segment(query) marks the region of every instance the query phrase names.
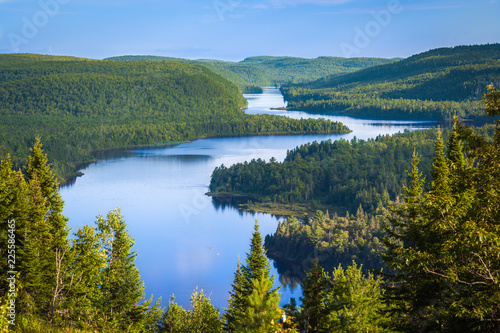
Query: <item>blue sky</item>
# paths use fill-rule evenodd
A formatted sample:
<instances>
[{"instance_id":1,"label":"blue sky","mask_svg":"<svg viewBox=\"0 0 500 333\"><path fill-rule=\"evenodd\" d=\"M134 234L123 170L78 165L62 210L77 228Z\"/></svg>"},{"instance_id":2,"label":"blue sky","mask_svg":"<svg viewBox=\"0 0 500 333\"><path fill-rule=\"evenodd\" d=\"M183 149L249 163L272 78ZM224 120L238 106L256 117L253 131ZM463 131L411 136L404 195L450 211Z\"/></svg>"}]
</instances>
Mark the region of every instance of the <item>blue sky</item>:
<instances>
[{"instance_id":1,"label":"blue sky","mask_svg":"<svg viewBox=\"0 0 500 333\"><path fill-rule=\"evenodd\" d=\"M205 58L239 61L249 56L264 55L283 55L313 58L318 56L405 57L437 47L500 42L500 0L466 0L462 1L426 0L195 0L0 0L0 53L23 52L74 56L101 59L106 57L129 54L172 56L194 59Z\"/></svg>"}]
</instances>

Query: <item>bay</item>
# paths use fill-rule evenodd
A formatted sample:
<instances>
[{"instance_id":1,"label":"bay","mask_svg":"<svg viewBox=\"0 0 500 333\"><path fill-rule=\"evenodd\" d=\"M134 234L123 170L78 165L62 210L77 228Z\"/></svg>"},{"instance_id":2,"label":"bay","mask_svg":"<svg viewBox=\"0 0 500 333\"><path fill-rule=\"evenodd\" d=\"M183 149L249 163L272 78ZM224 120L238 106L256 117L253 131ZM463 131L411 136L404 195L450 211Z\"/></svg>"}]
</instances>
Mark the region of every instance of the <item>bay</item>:
<instances>
[{"instance_id":1,"label":"bay","mask_svg":"<svg viewBox=\"0 0 500 333\"><path fill-rule=\"evenodd\" d=\"M68 223L73 232L84 225L94 223L96 216L103 215L117 207L121 208L130 233L135 240L136 262L146 286L146 296L163 297L163 305L167 305L170 296L175 295L177 303L189 309L189 297L195 288L202 288L211 296L213 304L220 309L226 307L238 259L244 262L249 246L255 220L258 220L262 235L275 233L279 218L269 215L244 212L230 206L218 204L206 195L213 169L222 164L226 166L259 158L267 160L273 157L280 161L284 159L287 151L307 142L356 138L367 139L381 135L392 134L405 130L415 130L432 126L433 122L419 121L399 121L368 119L358 119L349 117L315 114L299 111L272 110L286 105L279 90L275 88L265 88L262 94L249 94L245 96L249 102L247 113L262 113L280 115L296 118L325 118L342 122L352 129L352 133L341 135L309 135L221 138L203 139L170 147L130 149L111 153L82 170L84 176L78 178L73 184L61 187L60 192L65 203L64 214L70 219ZM297 298L301 296L300 286L284 276L280 279L274 264L275 286L281 286L282 304L286 304L291 297Z\"/></svg>"}]
</instances>

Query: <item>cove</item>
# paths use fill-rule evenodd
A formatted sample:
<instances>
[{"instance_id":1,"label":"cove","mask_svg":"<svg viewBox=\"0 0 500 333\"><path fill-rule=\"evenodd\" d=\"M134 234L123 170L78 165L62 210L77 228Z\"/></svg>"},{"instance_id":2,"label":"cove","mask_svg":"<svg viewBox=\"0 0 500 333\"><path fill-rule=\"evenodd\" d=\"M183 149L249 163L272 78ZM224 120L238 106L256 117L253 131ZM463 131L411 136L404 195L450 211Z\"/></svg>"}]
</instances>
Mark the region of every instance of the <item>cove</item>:
<instances>
[{"instance_id":1,"label":"cove","mask_svg":"<svg viewBox=\"0 0 500 333\"><path fill-rule=\"evenodd\" d=\"M275 232L279 218L269 215L243 212L230 206L217 204L205 195L213 169L222 164L229 166L233 164L259 158L267 160L273 157L280 161L284 159L287 151L308 142L343 138L349 140L354 137L365 139L387 134L393 134L407 129L414 130L433 126L434 122L418 121L392 121L314 114L298 111L272 110L286 105L279 90L275 88L265 88L262 94L246 94L249 104L247 113L265 113L300 118L325 118L342 122L351 129L352 133L341 135L306 135L222 138L202 139L170 147L140 148L116 152L83 169L84 176L77 178L73 184L61 187L60 191L65 204L64 215L70 218L68 224L73 232L87 223L93 225L97 215L106 215L109 210L120 207L127 223L129 232L135 240L134 250L138 253L136 261L146 288L146 296L162 297L164 307L168 304L168 298L174 294L177 303L189 309L189 298L196 287L202 288L211 296L213 304L221 310L226 306L238 259L244 262L249 246L255 218L259 221L262 237ZM290 284L286 274L279 278L274 262L275 286L281 286L282 304L288 303L291 296L297 299L301 296L300 286Z\"/></svg>"}]
</instances>

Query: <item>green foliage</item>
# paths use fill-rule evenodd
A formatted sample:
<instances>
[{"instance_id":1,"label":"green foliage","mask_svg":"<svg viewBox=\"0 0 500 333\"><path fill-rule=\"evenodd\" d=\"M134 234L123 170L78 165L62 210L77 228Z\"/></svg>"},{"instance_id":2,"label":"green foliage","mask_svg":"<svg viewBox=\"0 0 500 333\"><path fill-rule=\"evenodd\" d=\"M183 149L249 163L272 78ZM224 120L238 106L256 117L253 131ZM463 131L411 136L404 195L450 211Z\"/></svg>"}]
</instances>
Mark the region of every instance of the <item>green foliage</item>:
<instances>
[{"instance_id":1,"label":"green foliage","mask_svg":"<svg viewBox=\"0 0 500 333\"><path fill-rule=\"evenodd\" d=\"M188 320L187 330L190 332L222 333L223 324L219 312L211 303L210 298L206 296L202 290L199 291L195 290L190 298L192 307L192 310L187 312L187 322Z\"/></svg>"},{"instance_id":2,"label":"green foliage","mask_svg":"<svg viewBox=\"0 0 500 333\"><path fill-rule=\"evenodd\" d=\"M247 294L251 293L253 282L253 280L258 279L263 275L265 279L273 279L270 275L270 263L266 255L266 251L263 246L263 242L262 237L259 231L259 226L257 221L255 221L254 230L251 241L250 251L247 255L246 260L246 265L242 269L245 280L244 287Z\"/></svg>"},{"instance_id":3,"label":"green foliage","mask_svg":"<svg viewBox=\"0 0 500 333\"><path fill-rule=\"evenodd\" d=\"M395 60L376 58L349 58L327 57L319 57L314 59L310 59L293 57L280 57L260 56L258 57L252 57L244 59L241 63L246 64L261 70L266 76L272 85L281 85L291 83L297 83L311 81L329 75L337 75L351 72L368 67L391 63Z\"/></svg>"},{"instance_id":4,"label":"green foliage","mask_svg":"<svg viewBox=\"0 0 500 333\"><path fill-rule=\"evenodd\" d=\"M42 138L56 174L62 180L77 175L76 168L94 160L93 152L103 150L145 145L173 143L205 137L279 134L338 133L349 131L343 125L326 121L310 120L296 120L266 115L247 115L240 109L246 106L246 101L234 84L205 67L179 63L165 62L130 61L122 62L26 55L0 55L0 155L10 153L16 168L22 166L29 147L35 142L37 137Z\"/></svg>"},{"instance_id":5,"label":"green foliage","mask_svg":"<svg viewBox=\"0 0 500 333\"><path fill-rule=\"evenodd\" d=\"M361 267L357 267L355 262L345 270L340 266L333 271L332 276L331 302L332 310L329 315L330 326L330 330L334 332L388 332L384 327L388 320L381 312L386 307L381 298L381 287L382 281L374 277L371 273L367 276L363 275Z\"/></svg>"},{"instance_id":6,"label":"green foliage","mask_svg":"<svg viewBox=\"0 0 500 333\"><path fill-rule=\"evenodd\" d=\"M245 278L242 271L240 262L238 261L237 268L232 286L232 291L230 291L230 297L228 300L228 306L223 317L224 321L224 330L227 332L236 332L239 318L241 317L245 309L245 305L246 301L245 296L246 293L244 288L245 284Z\"/></svg>"},{"instance_id":7,"label":"green foliage","mask_svg":"<svg viewBox=\"0 0 500 333\"><path fill-rule=\"evenodd\" d=\"M144 297L144 285L140 278L139 272L134 262L137 255L132 249L134 242L126 230L126 224L119 209L116 209L108 213L106 219L99 215L96 222L98 231L100 234L102 249L105 255L105 261L106 265L101 274L101 291L102 297L99 301L102 315L104 320L117 323L122 327L127 327L130 323L129 321L130 315L134 310L135 305Z\"/></svg>"},{"instance_id":8,"label":"green foliage","mask_svg":"<svg viewBox=\"0 0 500 333\"><path fill-rule=\"evenodd\" d=\"M301 298L302 304L301 310L298 316L299 321L304 323L305 332L329 332L328 317L331 310L329 307L328 292L330 284L330 279L328 275L319 264L319 260L315 259L312 264L311 269L307 272L306 277L301 283L303 297Z\"/></svg>"},{"instance_id":9,"label":"green foliage","mask_svg":"<svg viewBox=\"0 0 500 333\"><path fill-rule=\"evenodd\" d=\"M397 217L391 220L387 230L389 237L384 241L389 249L384 259L395 274L387 274L387 300L391 302L401 320L393 323L396 328L408 331L486 331L493 332L499 330L500 261L498 257L500 240L498 225L500 214L499 190L500 186L500 146L497 140L490 142L483 137L478 136L455 120L452 134L448 143L448 154L444 155L444 144L438 136L430 186L422 192L422 181L417 167L418 157L413 158L412 185L407 190L403 206L395 209ZM499 138L500 126L497 122L495 138ZM494 94L496 90L490 89L490 93Z\"/></svg>"},{"instance_id":10,"label":"green foliage","mask_svg":"<svg viewBox=\"0 0 500 333\"><path fill-rule=\"evenodd\" d=\"M365 212L370 213L396 199L403 190L405 183L404 170L409 168L409 161L415 148L426 157L431 157L435 132L430 130L385 136L381 136L376 139L365 141L354 139L350 142L344 140L309 143L288 152L284 162L280 164L273 160L267 163L260 159L234 165L229 168L222 166L213 171L209 188L212 195L232 193L242 194L257 201L275 202L292 205L298 203L307 205L313 213L317 208L334 210L340 213L354 212L361 206ZM423 167L427 173L430 168L430 162Z\"/></svg>"},{"instance_id":11,"label":"green foliage","mask_svg":"<svg viewBox=\"0 0 500 333\"><path fill-rule=\"evenodd\" d=\"M380 256L384 251L384 247L380 240L386 235L381 226L386 213L383 209L370 216L359 209L356 215L338 216L328 217L319 210L314 217L302 222L293 217L279 223L275 234L265 236L265 246L268 250L269 256L279 261L285 260L292 267L292 271L300 274L304 270L309 268L314 259L318 259L320 264L328 270L333 270L339 263L345 266L349 265L354 261L362 265L366 270L381 269L384 265ZM278 265L278 273L287 274Z\"/></svg>"},{"instance_id":12,"label":"green foliage","mask_svg":"<svg viewBox=\"0 0 500 333\"><path fill-rule=\"evenodd\" d=\"M127 233L125 224L119 210L111 211L105 219L99 216L96 228L86 226L76 232L75 239L68 239L67 219L62 215L63 202L59 194L56 179L38 139L31 150L25 174L12 171L12 163L9 156L0 163L0 211L2 215L2 250L7 258L7 249L15 250L14 263L4 262L3 271L17 271L14 290L10 289L6 281L2 281L0 295L3 303L8 298L15 299L16 311L16 327L22 331L36 332L59 331L63 332L94 331L123 331L138 332L156 330L162 314L159 299L153 306L152 298L139 304L143 297L143 285L134 262L136 254L132 251L133 241ZM7 235L8 228L14 231ZM8 240L16 239L14 243Z\"/></svg>"},{"instance_id":13,"label":"green foliage","mask_svg":"<svg viewBox=\"0 0 500 333\"><path fill-rule=\"evenodd\" d=\"M167 310L164 314L158 332L167 332L171 333L190 332L222 333L223 323L219 312L211 303L210 298L206 296L202 288L200 291L195 290L190 298L192 309L187 311L177 304L174 297L171 298Z\"/></svg>"},{"instance_id":14,"label":"green foliage","mask_svg":"<svg viewBox=\"0 0 500 333\"><path fill-rule=\"evenodd\" d=\"M484 106L479 100L485 91L484 86L489 82L500 84L499 70L500 66L500 43L474 46L463 46L431 50L394 63L368 68L348 75L327 77L311 83L285 87L282 90L290 108L304 109L325 112L335 112L358 116L394 118L417 118L450 119L455 115L464 118L484 118Z\"/></svg>"},{"instance_id":15,"label":"green foliage","mask_svg":"<svg viewBox=\"0 0 500 333\"><path fill-rule=\"evenodd\" d=\"M486 111L488 115L493 117L496 116L500 115L500 91L491 84L487 87L488 93L483 96L484 101L486 105Z\"/></svg>"},{"instance_id":16,"label":"green foliage","mask_svg":"<svg viewBox=\"0 0 500 333\"><path fill-rule=\"evenodd\" d=\"M295 305L289 305L288 309L293 308L289 312L303 332L314 332L318 333L335 332L389 332L384 327L389 322L389 318L381 313L386 307L382 300L381 279L375 278L372 274L364 275L362 268L357 266L354 262L344 270L341 265L335 268L331 276L315 260L302 284L303 290L302 307L294 310Z\"/></svg>"},{"instance_id":17,"label":"green foliage","mask_svg":"<svg viewBox=\"0 0 500 333\"><path fill-rule=\"evenodd\" d=\"M236 272L232 291L228 302L229 308L227 313L224 318L226 320L225 327L226 331L231 332L277 332L279 329L279 321L281 314L281 310L279 306L280 297L279 288L273 290L274 280L274 276L270 276L270 263L266 255L259 229L258 224L256 220L251 240L250 253L247 254L246 263L240 270L239 264Z\"/></svg>"},{"instance_id":18,"label":"green foliage","mask_svg":"<svg viewBox=\"0 0 500 333\"><path fill-rule=\"evenodd\" d=\"M260 277L252 279L251 293L247 297L247 306L239 319L238 325L239 329L238 332L253 333L263 333L280 332L280 327L279 320L281 316L281 310L279 306L280 295L277 290L273 290L273 279L266 278L265 272L262 272Z\"/></svg>"},{"instance_id":19,"label":"green foliage","mask_svg":"<svg viewBox=\"0 0 500 333\"><path fill-rule=\"evenodd\" d=\"M166 332L170 333L185 332L187 323L187 312L180 306L175 302L175 297L172 296L169 302L169 305L162 318L160 326L160 332Z\"/></svg>"},{"instance_id":20,"label":"green foliage","mask_svg":"<svg viewBox=\"0 0 500 333\"><path fill-rule=\"evenodd\" d=\"M136 61L170 61L200 65L208 68L237 84L240 89L245 93L257 92L261 91L260 87L267 86L277 86L290 83L297 83L315 80L328 75L348 73L361 69L372 66L394 62L394 60L377 58L355 58L319 57L314 59L310 59L293 57L272 57L268 56L252 57L247 58L239 62L233 62L214 60L192 60L168 57L150 56L120 56L109 58L107 60Z\"/></svg>"}]
</instances>

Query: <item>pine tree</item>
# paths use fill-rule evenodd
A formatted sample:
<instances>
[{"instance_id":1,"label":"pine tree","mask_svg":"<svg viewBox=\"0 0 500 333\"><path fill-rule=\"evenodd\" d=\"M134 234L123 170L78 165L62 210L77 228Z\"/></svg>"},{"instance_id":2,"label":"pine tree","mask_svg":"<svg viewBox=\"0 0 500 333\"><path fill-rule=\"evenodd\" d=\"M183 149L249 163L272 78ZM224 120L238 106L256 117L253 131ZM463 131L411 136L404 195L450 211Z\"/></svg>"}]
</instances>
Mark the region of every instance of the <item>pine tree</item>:
<instances>
[{"instance_id":1,"label":"pine tree","mask_svg":"<svg viewBox=\"0 0 500 333\"><path fill-rule=\"evenodd\" d=\"M86 225L78 229L72 244L72 249L74 257L72 265L75 276L75 284L68 301L66 307L71 310L71 316L66 320L69 322L73 321L82 328L89 327L96 329L95 324L100 315L99 309L94 306L102 299L101 282L101 272L106 268L105 253L102 247L101 238L95 228Z\"/></svg>"},{"instance_id":2,"label":"pine tree","mask_svg":"<svg viewBox=\"0 0 500 333\"><path fill-rule=\"evenodd\" d=\"M244 287L246 295L252 294L251 293L253 286L252 280L259 279L263 273L265 279L270 279L274 282L274 278L270 276L270 263L266 255L266 252L263 246L263 243L261 235L259 231L259 226L257 221L255 221L254 230L252 237L250 251L247 255L246 262L242 269L245 280Z\"/></svg>"},{"instance_id":3,"label":"pine tree","mask_svg":"<svg viewBox=\"0 0 500 333\"><path fill-rule=\"evenodd\" d=\"M20 269L24 283L24 287L20 294L21 307L26 311L35 315L46 316L51 321L56 320L57 307L64 302L72 277L69 267L70 263L67 220L62 214L63 202L58 192L58 186L54 174L49 165L47 157L38 138L31 149L26 170L27 184L27 194L29 203L27 207L26 218L22 232L24 238L22 247L19 251L22 258Z\"/></svg>"},{"instance_id":4,"label":"pine tree","mask_svg":"<svg viewBox=\"0 0 500 333\"><path fill-rule=\"evenodd\" d=\"M28 206L27 193L27 185L21 172L16 172L12 170L12 162L9 154L5 159L0 162L0 237L0 255L5 259L0 261L0 268L4 274L9 271L19 271L19 265L22 261L22 252L19 250L23 248L24 242L24 232L26 225ZM6 279L0 279L0 295L6 295L8 288L8 284ZM15 263L8 262L13 259L15 259ZM15 255L15 258L8 256L9 255Z\"/></svg>"},{"instance_id":5,"label":"pine tree","mask_svg":"<svg viewBox=\"0 0 500 333\"><path fill-rule=\"evenodd\" d=\"M281 310L279 306L280 296L277 290L273 290L273 281L265 277L266 273L262 272L260 278L254 278L252 281L252 291L248 298L248 304L240 320L238 332L251 333L266 333L279 332L281 328L279 322L281 315Z\"/></svg>"},{"instance_id":6,"label":"pine tree","mask_svg":"<svg viewBox=\"0 0 500 333\"><path fill-rule=\"evenodd\" d=\"M225 322L224 327L225 332L237 332L237 324L238 318L242 317L246 305L245 302L244 278L239 259L238 258L237 268L232 286L232 290L230 293L230 297L228 301L228 307L223 317Z\"/></svg>"},{"instance_id":7,"label":"pine tree","mask_svg":"<svg viewBox=\"0 0 500 333\"><path fill-rule=\"evenodd\" d=\"M133 242L126 230L126 225L118 209L109 213L106 220L99 216L97 223L97 229L86 226L78 231L75 239L70 242L68 236L67 220L62 214L63 202L58 192L58 185L38 139L31 151L25 175L11 170L12 164L9 157L0 163L0 215L6 222L15 220L16 248L16 269L19 273L17 282L16 313L19 318L21 329L30 327L30 323L38 323L38 331L48 331L60 326L78 327L84 329L134 331L149 330L156 331L163 312L160 307L160 299L152 306L152 298L138 305L143 296L143 285L134 262L136 255L132 250ZM0 236L4 241L6 235L0 232Z\"/></svg>"},{"instance_id":8,"label":"pine tree","mask_svg":"<svg viewBox=\"0 0 500 333\"><path fill-rule=\"evenodd\" d=\"M486 113L490 116L492 117L500 115L500 90L499 90L492 84L491 84L487 86L487 94L483 95L483 99L486 105Z\"/></svg>"},{"instance_id":9,"label":"pine tree","mask_svg":"<svg viewBox=\"0 0 500 333\"><path fill-rule=\"evenodd\" d=\"M184 332L187 330L188 321L187 312L180 306L175 302L175 297L172 296L169 302L167 309L162 317L159 332L171 333Z\"/></svg>"},{"instance_id":10,"label":"pine tree","mask_svg":"<svg viewBox=\"0 0 500 333\"><path fill-rule=\"evenodd\" d=\"M47 156L43 151L40 138L37 138L35 144L30 150L31 153L28 159L28 164L26 170L27 177L29 182L36 180L39 184L43 196L47 202L47 219L53 239L54 246L65 246L67 243L67 237L69 233L67 225L67 219L62 214L64 203L59 193L59 186L54 173L49 164Z\"/></svg>"},{"instance_id":11,"label":"pine tree","mask_svg":"<svg viewBox=\"0 0 500 333\"><path fill-rule=\"evenodd\" d=\"M188 323L187 328L188 332L222 333L223 327L223 323L220 317L219 311L211 303L210 298L205 295L203 290L199 291L195 290L190 298L192 307L192 310L188 311L187 316Z\"/></svg>"},{"instance_id":12,"label":"pine tree","mask_svg":"<svg viewBox=\"0 0 500 333\"><path fill-rule=\"evenodd\" d=\"M302 303L302 307L299 320L302 322L306 332L329 332L327 325L328 315L330 311L328 297L328 292L330 288L329 276L328 275L319 264L319 260L316 258L312 263L311 269L306 273L306 277L301 283L303 295L301 299Z\"/></svg>"},{"instance_id":13,"label":"pine tree","mask_svg":"<svg viewBox=\"0 0 500 333\"><path fill-rule=\"evenodd\" d=\"M388 331L383 327L387 324L388 318L382 314L382 310L385 306L381 299L381 281L373 276L371 273L365 277L362 271L362 267L358 268L355 262L345 270L340 265L332 272L332 282L333 284L330 296L332 304L332 309L328 317L330 326L322 332L384 332Z\"/></svg>"},{"instance_id":14,"label":"pine tree","mask_svg":"<svg viewBox=\"0 0 500 333\"><path fill-rule=\"evenodd\" d=\"M500 140L500 122L496 123L495 142L489 142L484 138L473 134L471 130L455 121L447 148L448 158L444 154L444 145L439 134L438 138L429 190L423 194L423 199L413 200L420 191L414 180L403 206L395 209L398 219L391 220L392 227L387 228L389 237L385 242L389 246L385 258L390 269L394 270L395 274L386 276L388 299L396 308L406 326L397 328L407 331L481 331L495 332L500 330L500 258L500 235L499 231L500 211ZM498 97L494 88L490 88L490 95L486 97L488 112L492 115L498 111ZM409 213L415 211L414 218Z\"/></svg>"},{"instance_id":15,"label":"pine tree","mask_svg":"<svg viewBox=\"0 0 500 333\"><path fill-rule=\"evenodd\" d=\"M131 324L131 315L136 305L144 296L144 286L135 262L136 254L132 249L134 242L126 230L126 224L119 209L115 209L107 214L106 220L101 216L98 217L96 222L101 238L106 257L106 268L102 271L101 278L101 285L102 299L101 303L102 313L106 322L119 327L126 327Z\"/></svg>"},{"instance_id":16,"label":"pine tree","mask_svg":"<svg viewBox=\"0 0 500 333\"><path fill-rule=\"evenodd\" d=\"M246 263L242 268L241 277L237 271L235 278L235 282L232 294L237 295L237 298L231 297L232 302L235 307L231 314L232 317L230 323L234 332L252 332L248 330L256 329L259 332L273 332L273 330L269 331L261 330L273 327L279 327L278 322L281 312L279 305L279 288L273 289L274 281L274 276L271 276L270 267L270 263L266 255L259 229L258 223L256 220L251 240L250 253L247 254Z\"/></svg>"},{"instance_id":17,"label":"pine tree","mask_svg":"<svg viewBox=\"0 0 500 333\"><path fill-rule=\"evenodd\" d=\"M392 304L388 311L403 319L392 322L395 329L406 331L413 331L420 327L430 328L438 324L435 314L428 312L434 309L428 305L439 301L438 295L441 287L436 278L425 270L432 266L433 255L439 240L436 225L430 216L430 211L434 211L440 207L428 208L426 199L430 198L428 193L424 194L422 176L418 168L419 156L414 152L411 172L408 173L411 179L411 185L405 189L407 194L403 196L404 205L392 209L396 216L389 219L390 225L384 227L388 235L383 241L388 250L383 257L390 271L395 273L384 274L386 282L386 293L383 297ZM445 170L444 174L439 174L433 169L433 173L438 179L433 185L433 189L443 189L447 192L448 179L446 171L448 166L443 151L443 143L439 133L436 144L436 156L434 160L434 165ZM433 204L439 205L439 201Z\"/></svg>"},{"instance_id":18,"label":"pine tree","mask_svg":"<svg viewBox=\"0 0 500 333\"><path fill-rule=\"evenodd\" d=\"M192 309L188 311L185 310L175 302L175 298L171 297L167 310L164 314L157 331L162 332L174 333L181 332L195 332L218 333L223 331L223 322L220 316L218 309L214 307L211 303L210 297L206 296L203 290L195 290L190 298Z\"/></svg>"}]
</instances>

